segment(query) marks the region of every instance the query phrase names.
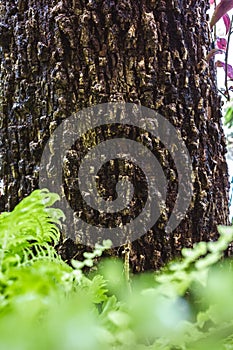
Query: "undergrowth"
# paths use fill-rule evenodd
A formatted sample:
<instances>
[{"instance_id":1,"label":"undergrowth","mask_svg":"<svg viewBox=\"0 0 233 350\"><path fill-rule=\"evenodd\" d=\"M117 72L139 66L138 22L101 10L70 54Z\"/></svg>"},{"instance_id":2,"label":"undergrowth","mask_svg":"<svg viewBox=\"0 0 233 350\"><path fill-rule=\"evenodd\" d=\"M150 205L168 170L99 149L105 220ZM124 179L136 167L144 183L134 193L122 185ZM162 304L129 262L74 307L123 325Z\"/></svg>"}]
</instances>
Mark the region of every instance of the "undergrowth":
<instances>
[{"instance_id":1,"label":"undergrowth","mask_svg":"<svg viewBox=\"0 0 233 350\"><path fill-rule=\"evenodd\" d=\"M103 260L92 273L84 274L82 270L84 266L92 266L94 259L111 246L110 241L104 241L102 245L97 245L92 253L84 253L84 262L72 261L73 268L62 261L54 248L59 238L59 225L64 216L60 209L50 208L59 197L45 190L37 190L27 197L10 213L1 213L0 218L0 292L0 349L15 350L78 350L132 349L169 350L187 349L210 350L233 349L233 306L231 301L233 293L233 273L231 260L222 260L223 253L233 239L233 227L219 227L220 239L215 242L200 242L191 249L182 249L182 259L172 262L162 270L153 274L146 273L131 277L131 287L127 288L122 262L115 259Z\"/></svg>"}]
</instances>

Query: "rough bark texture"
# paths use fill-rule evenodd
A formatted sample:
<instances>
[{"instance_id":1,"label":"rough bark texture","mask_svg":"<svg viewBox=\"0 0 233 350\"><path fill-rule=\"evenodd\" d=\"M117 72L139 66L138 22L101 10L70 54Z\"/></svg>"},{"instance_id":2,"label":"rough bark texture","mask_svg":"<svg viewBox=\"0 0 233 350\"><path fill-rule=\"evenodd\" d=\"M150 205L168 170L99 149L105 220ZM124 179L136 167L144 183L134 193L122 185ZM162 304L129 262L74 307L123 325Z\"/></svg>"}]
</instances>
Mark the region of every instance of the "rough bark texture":
<instances>
[{"instance_id":1,"label":"rough bark texture","mask_svg":"<svg viewBox=\"0 0 233 350\"><path fill-rule=\"evenodd\" d=\"M10 210L25 196L38 186L38 168L43 148L49 137L62 120L85 107L111 101L121 101L138 103L155 110L168 119L181 133L192 158L194 195L192 203L186 217L172 235L165 235L164 228L176 198L177 183L171 179L172 160L161 155L160 162L170 181L170 188L166 209L159 221L148 233L131 245L129 254L133 271L155 269L180 252L182 247L191 245L196 241L217 239L216 224L228 224L228 182L225 155L225 145L221 123L220 101L216 90L214 69L203 66L202 61L210 47L210 37L206 14L208 1L178 0L88 0L59 1L45 0L5 0L0 7L1 18L0 31L1 114L0 121L0 178L4 183L5 190L1 197L0 211ZM107 195L114 195L114 187L117 177L126 166L117 161L109 167L109 175L112 171L115 175ZM69 259L76 254L79 246L69 243L61 245L60 250L65 259ZM67 168L73 169L73 158L85 152L85 142L81 142L68 157ZM105 138L108 132L95 130L95 143ZM72 200L72 183L66 181L66 196ZM113 250L111 254L122 255L123 248ZM153 151L158 153L158 143L153 142Z\"/></svg>"}]
</instances>

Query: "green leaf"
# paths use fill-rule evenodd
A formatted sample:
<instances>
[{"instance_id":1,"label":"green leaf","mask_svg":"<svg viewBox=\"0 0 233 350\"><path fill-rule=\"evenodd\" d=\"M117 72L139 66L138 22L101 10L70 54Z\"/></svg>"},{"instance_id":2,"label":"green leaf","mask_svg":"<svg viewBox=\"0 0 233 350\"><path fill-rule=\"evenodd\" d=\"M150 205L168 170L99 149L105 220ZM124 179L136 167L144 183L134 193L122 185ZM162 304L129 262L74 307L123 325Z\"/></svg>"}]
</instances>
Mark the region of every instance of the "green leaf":
<instances>
[{"instance_id":1,"label":"green leaf","mask_svg":"<svg viewBox=\"0 0 233 350\"><path fill-rule=\"evenodd\" d=\"M228 107L228 108L224 117L224 125L228 125L229 128L232 127L233 123L233 106L232 106Z\"/></svg>"}]
</instances>

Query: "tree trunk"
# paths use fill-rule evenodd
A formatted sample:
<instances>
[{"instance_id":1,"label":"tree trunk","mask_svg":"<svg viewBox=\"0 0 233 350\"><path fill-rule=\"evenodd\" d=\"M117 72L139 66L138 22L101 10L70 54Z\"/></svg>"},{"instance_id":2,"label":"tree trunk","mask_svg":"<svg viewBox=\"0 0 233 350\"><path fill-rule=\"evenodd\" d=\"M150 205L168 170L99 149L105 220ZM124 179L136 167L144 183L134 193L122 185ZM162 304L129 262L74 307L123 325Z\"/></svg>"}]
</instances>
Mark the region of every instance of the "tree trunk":
<instances>
[{"instance_id":1,"label":"tree trunk","mask_svg":"<svg viewBox=\"0 0 233 350\"><path fill-rule=\"evenodd\" d=\"M1 79L0 97L1 101L0 138L0 178L5 186L1 198L0 210L12 210L17 203L39 185L39 168L43 149L56 128L67 118L86 107L109 102L128 102L142 105L158 112L178 130L183 139L191 157L193 172L193 197L188 211L178 227L170 234L165 234L165 227L173 209L177 196L178 180L174 163L162 145L153 140L151 151L157 156L168 181L168 190L164 212L149 231L129 245L128 257L133 271L156 269L174 256L179 255L181 248L202 240L214 240L218 237L216 225L228 223L228 177L225 156L226 150L221 121L220 101L216 88L216 78L212 63L205 65L204 58L210 47L210 35L206 12L209 1L177 0L100 0L75 0L71 1L35 0L6 0L1 5L0 45ZM96 221L95 212L84 213L87 208L80 198L80 194L75 189L77 184L69 178L76 177L75 162L87 152L87 148L109 138L109 133L121 137L125 133L130 139L140 137L140 130L133 128L128 132L123 126L111 130L107 127L93 130L67 153L64 175L66 197L76 211ZM141 182L140 189L145 180L139 169L127 170L130 166L120 160L103 166L101 185L109 184L101 194L107 198L111 195L114 200L116 183L121 174L133 177ZM66 260L72 258L85 248L68 240L59 249ZM111 254L123 256L125 247L112 249ZM78 239L80 232L66 232L66 236ZM139 190L138 197L142 197L147 193ZM144 201L136 207L142 210ZM53 145L57 150L59 145Z\"/></svg>"}]
</instances>

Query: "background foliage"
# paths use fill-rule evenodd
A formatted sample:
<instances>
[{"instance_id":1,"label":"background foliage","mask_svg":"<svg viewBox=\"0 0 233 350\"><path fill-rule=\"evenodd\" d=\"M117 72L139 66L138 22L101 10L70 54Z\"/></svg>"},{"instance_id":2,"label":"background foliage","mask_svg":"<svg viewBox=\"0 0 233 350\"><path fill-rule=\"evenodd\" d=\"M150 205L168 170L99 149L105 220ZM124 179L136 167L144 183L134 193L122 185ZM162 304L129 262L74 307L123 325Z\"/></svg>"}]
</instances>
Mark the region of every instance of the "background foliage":
<instances>
[{"instance_id":1,"label":"background foliage","mask_svg":"<svg viewBox=\"0 0 233 350\"><path fill-rule=\"evenodd\" d=\"M0 243L1 265L0 283L1 293L0 316L0 349L19 350L36 349L64 350L80 349L84 350L107 349L227 349L233 349L233 307L231 302L233 289L233 273L231 260L222 260L222 254L233 238L233 227L219 227L220 239L215 242L201 242L195 245L193 249L182 249L182 260L173 261L160 272L133 276L127 283L123 263L117 259L105 260L96 265L95 258L101 255L104 249L110 248L110 241L105 241L102 245L97 245L92 253L85 253L83 262L73 261L73 267L67 265L57 254L53 246L58 242L59 236L58 225L63 216L61 210L49 207L58 199L57 195L44 190L37 190L26 198L10 213L0 214ZM91 267L90 273L83 274L83 266Z\"/></svg>"}]
</instances>

